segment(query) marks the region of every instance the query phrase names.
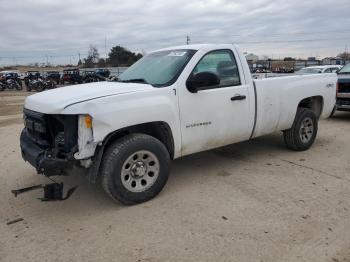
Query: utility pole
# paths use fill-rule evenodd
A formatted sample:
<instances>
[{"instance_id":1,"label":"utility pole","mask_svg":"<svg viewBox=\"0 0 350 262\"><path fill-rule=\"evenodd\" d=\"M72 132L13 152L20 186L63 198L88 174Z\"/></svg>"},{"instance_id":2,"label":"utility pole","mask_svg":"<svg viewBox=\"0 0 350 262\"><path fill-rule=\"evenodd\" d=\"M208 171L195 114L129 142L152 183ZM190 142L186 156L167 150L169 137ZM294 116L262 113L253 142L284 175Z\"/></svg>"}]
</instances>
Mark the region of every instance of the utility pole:
<instances>
[{"instance_id":1,"label":"utility pole","mask_svg":"<svg viewBox=\"0 0 350 262\"><path fill-rule=\"evenodd\" d=\"M190 38L187 34L186 41L187 45L191 44L190 43Z\"/></svg>"},{"instance_id":2,"label":"utility pole","mask_svg":"<svg viewBox=\"0 0 350 262\"><path fill-rule=\"evenodd\" d=\"M80 66L79 62L80 63L81 62L80 51L78 51L78 65Z\"/></svg>"},{"instance_id":3,"label":"utility pole","mask_svg":"<svg viewBox=\"0 0 350 262\"><path fill-rule=\"evenodd\" d=\"M107 61L107 38L105 35L105 58Z\"/></svg>"}]
</instances>

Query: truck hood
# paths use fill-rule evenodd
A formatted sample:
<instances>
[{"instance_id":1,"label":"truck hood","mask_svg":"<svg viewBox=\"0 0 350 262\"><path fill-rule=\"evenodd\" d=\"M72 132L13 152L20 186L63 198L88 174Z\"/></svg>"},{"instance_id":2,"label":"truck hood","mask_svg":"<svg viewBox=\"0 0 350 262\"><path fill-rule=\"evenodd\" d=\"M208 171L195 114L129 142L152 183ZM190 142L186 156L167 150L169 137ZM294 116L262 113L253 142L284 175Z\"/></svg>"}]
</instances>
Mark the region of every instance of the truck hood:
<instances>
[{"instance_id":1,"label":"truck hood","mask_svg":"<svg viewBox=\"0 0 350 262\"><path fill-rule=\"evenodd\" d=\"M27 109L38 112L49 114L59 114L64 109L70 106L70 105L86 101L100 98L108 96L145 91L154 88L150 85L146 84L113 82L95 82L97 83L92 83L69 86L53 89L32 95L26 98L24 107Z\"/></svg>"}]
</instances>

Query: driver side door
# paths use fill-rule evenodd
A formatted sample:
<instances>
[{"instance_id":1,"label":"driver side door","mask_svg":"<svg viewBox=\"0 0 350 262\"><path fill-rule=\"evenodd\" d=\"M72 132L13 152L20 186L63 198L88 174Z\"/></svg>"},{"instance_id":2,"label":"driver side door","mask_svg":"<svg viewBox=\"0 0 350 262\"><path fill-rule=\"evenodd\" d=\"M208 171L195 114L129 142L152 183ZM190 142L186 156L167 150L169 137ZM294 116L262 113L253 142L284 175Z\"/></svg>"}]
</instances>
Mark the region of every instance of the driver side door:
<instances>
[{"instance_id":1,"label":"driver side door","mask_svg":"<svg viewBox=\"0 0 350 262\"><path fill-rule=\"evenodd\" d=\"M242 68L237 63L236 56L232 50L215 50L204 54L186 79L192 78L197 74L203 72L210 72L216 74L220 80L220 84L213 86L203 86L196 93L190 92L186 85L186 81L182 82L179 88L179 97L180 115L182 139L182 155L185 155L230 144L232 143L249 139L253 124L250 109L250 99L248 93L248 86L242 82L244 78L241 72Z\"/></svg>"}]
</instances>

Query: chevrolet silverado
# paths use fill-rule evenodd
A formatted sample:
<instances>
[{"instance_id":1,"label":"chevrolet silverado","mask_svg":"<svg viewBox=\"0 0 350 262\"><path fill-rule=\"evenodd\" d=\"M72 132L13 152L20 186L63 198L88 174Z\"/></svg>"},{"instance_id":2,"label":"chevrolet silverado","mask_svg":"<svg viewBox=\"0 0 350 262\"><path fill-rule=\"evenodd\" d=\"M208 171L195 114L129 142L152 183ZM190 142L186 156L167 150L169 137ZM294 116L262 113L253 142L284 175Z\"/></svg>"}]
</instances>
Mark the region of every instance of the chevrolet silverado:
<instances>
[{"instance_id":1,"label":"chevrolet silverado","mask_svg":"<svg viewBox=\"0 0 350 262\"><path fill-rule=\"evenodd\" d=\"M298 151L309 149L314 142L317 134L319 118L329 117L335 104L336 84L337 78L336 74L325 74L292 76L253 80L245 57L236 45L228 44L210 45L190 45L168 48L152 52L137 62L120 75L116 82L99 82L65 87L47 91L27 97L24 107L24 120L25 126L21 134L20 143L23 158L36 168L38 173L48 176L66 174L74 165L86 169L86 175L90 181L100 180L105 191L114 199L126 204L134 204L146 201L157 195L165 185L170 171L170 160L190 154L248 140L282 130L286 146L290 149Z\"/></svg>"}]
</instances>

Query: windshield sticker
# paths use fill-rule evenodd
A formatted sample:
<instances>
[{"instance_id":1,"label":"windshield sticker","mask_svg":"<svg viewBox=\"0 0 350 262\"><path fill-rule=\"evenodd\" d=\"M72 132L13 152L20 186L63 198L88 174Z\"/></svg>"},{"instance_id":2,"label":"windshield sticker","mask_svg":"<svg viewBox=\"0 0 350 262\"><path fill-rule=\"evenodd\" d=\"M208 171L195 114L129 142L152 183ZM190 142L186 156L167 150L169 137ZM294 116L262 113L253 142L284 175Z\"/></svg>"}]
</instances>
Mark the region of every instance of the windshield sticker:
<instances>
[{"instance_id":1,"label":"windshield sticker","mask_svg":"<svg viewBox=\"0 0 350 262\"><path fill-rule=\"evenodd\" d=\"M180 57L185 55L187 53L183 51L173 51L169 53L168 56L173 56Z\"/></svg>"}]
</instances>

